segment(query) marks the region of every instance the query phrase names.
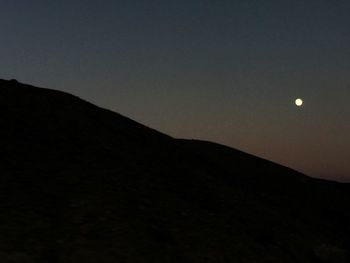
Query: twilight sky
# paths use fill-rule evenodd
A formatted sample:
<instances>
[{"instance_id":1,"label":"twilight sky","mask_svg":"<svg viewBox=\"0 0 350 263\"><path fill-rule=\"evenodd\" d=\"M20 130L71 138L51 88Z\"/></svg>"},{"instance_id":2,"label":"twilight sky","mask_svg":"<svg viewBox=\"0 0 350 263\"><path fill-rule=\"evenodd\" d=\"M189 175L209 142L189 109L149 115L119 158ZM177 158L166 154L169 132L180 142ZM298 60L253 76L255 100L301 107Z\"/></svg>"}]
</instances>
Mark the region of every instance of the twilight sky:
<instances>
[{"instance_id":1,"label":"twilight sky","mask_svg":"<svg viewBox=\"0 0 350 263\"><path fill-rule=\"evenodd\" d=\"M114 110L137 121L175 137L209 140L231 146L285 165L315 177L350 181L350 0L297 0L242 1L226 0L179 0L173 1L97 0L0 0L0 78L8 79L15 78L22 82L44 87L67 91L101 106ZM295 97L304 98L304 106L298 109L294 104Z\"/></svg>"}]
</instances>

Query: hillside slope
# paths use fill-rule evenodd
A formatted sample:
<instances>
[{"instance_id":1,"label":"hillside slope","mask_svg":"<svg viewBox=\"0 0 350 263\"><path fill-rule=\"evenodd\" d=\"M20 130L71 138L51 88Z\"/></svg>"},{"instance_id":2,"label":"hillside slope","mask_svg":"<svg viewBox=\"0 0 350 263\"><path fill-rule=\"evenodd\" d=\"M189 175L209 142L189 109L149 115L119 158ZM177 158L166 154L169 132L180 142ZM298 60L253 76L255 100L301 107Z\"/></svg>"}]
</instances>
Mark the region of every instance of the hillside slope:
<instances>
[{"instance_id":1,"label":"hillside slope","mask_svg":"<svg viewBox=\"0 0 350 263\"><path fill-rule=\"evenodd\" d=\"M349 262L350 242L350 185L310 178L290 169L228 147L209 142L174 139L113 112L100 108L67 93L25 85L14 81L0 80L0 262L61 262L121 263L215 262Z\"/></svg>"}]
</instances>

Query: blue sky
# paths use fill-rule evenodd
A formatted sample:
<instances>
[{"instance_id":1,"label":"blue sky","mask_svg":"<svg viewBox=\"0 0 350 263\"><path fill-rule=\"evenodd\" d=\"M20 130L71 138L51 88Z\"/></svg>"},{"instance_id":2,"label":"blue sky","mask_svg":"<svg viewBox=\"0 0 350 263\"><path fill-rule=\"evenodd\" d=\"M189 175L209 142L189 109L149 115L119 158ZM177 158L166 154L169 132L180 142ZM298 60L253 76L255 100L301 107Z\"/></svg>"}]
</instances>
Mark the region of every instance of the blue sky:
<instances>
[{"instance_id":1,"label":"blue sky","mask_svg":"<svg viewBox=\"0 0 350 263\"><path fill-rule=\"evenodd\" d=\"M30 84L67 91L99 105L113 110L175 137L203 139L222 143L283 164L313 176L339 180L350 179L350 167L347 160L350 155L350 108L349 104L350 64L350 3L346 1L192 1L41 1L10 0L2 2L0 13L0 66L1 78L14 78ZM296 97L302 97L305 102L304 108L296 108L293 103Z\"/></svg>"}]
</instances>

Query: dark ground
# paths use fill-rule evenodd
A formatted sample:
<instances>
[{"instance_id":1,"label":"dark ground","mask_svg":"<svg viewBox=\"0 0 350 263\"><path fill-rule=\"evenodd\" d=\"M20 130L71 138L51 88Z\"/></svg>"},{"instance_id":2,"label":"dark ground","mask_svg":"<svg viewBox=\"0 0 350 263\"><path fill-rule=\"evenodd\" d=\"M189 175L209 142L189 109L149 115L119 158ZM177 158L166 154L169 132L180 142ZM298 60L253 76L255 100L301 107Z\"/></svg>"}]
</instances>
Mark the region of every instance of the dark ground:
<instances>
[{"instance_id":1,"label":"dark ground","mask_svg":"<svg viewBox=\"0 0 350 263\"><path fill-rule=\"evenodd\" d=\"M290 169L225 146L203 141L174 139L117 114L93 105L66 93L24 85L14 81L0 81L0 262L77 263L156 263L179 262L190 263L253 262L280 263L311 262L315 263L340 262L350 262L350 185L310 178Z\"/></svg>"}]
</instances>

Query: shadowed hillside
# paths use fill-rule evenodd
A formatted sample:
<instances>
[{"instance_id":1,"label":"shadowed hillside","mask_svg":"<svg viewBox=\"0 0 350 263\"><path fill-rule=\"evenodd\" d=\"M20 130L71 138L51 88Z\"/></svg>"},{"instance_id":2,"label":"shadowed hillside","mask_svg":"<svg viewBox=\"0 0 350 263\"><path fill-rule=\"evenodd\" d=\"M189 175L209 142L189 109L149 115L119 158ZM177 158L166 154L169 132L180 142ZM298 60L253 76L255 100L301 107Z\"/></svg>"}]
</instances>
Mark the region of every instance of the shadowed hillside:
<instances>
[{"instance_id":1,"label":"shadowed hillside","mask_svg":"<svg viewBox=\"0 0 350 263\"><path fill-rule=\"evenodd\" d=\"M16 81L0 80L0 262L105 263L153 263L182 262L186 263L239 262L285 263L306 262L349 262L350 242L350 185L313 179L290 169L228 147L208 142L174 139L113 112L100 108L67 93L20 84Z\"/></svg>"}]
</instances>

